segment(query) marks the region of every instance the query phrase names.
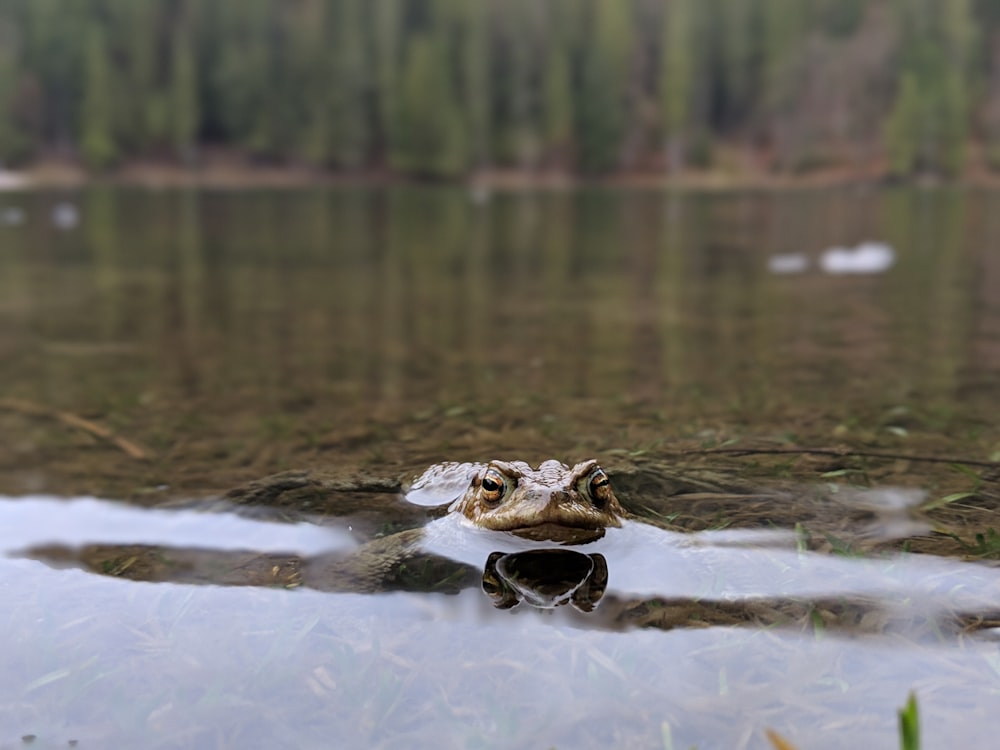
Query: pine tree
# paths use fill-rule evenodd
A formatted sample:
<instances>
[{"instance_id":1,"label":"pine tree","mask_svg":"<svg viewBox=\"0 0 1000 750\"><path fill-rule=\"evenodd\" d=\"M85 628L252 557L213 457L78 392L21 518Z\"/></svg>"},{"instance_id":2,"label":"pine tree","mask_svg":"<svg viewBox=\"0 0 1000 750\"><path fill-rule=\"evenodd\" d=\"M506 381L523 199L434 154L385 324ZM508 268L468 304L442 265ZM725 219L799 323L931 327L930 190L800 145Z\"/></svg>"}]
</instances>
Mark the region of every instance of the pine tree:
<instances>
[{"instance_id":1,"label":"pine tree","mask_svg":"<svg viewBox=\"0 0 1000 750\"><path fill-rule=\"evenodd\" d=\"M256 156L351 168L388 163L407 173L456 176L491 164L561 164L598 174L656 156L648 134L659 127L672 168L697 159L721 139L765 144L786 163L851 142L884 146L897 175L960 173L972 133L1000 144L1000 10L993 0L218 0L0 0L0 159L24 158L34 149L74 151L97 170L124 158L173 151L187 160L202 140L232 146Z\"/></svg>"},{"instance_id":2,"label":"pine tree","mask_svg":"<svg viewBox=\"0 0 1000 750\"><path fill-rule=\"evenodd\" d=\"M693 93L696 59L695 11L693 5L698 0L670 0L665 13L663 40L661 50L660 99L664 133L666 140L667 161L669 170L678 170L684 166L686 155L686 140L692 117Z\"/></svg>"},{"instance_id":3,"label":"pine tree","mask_svg":"<svg viewBox=\"0 0 1000 750\"><path fill-rule=\"evenodd\" d=\"M936 8L941 15L942 44L947 61L942 70L940 83L941 141L938 156L938 167L947 175L957 174L964 164L966 147L969 131L970 68L975 56L973 50L978 46L977 31L970 0L951 0L946 3L937 3Z\"/></svg>"},{"instance_id":4,"label":"pine tree","mask_svg":"<svg viewBox=\"0 0 1000 750\"><path fill-rule=\"evenodd\" d=\"M920 97L916 77L911 73L903 76L897 98L886 128L886 140L890 170L893 175L903 177L913 172L916 168L920 136L920 126L921 114Z\"/></svg>"},{"instance_id":5,"label":"pine tree","mask_svg":"<svg viewBox=\"0 0 1000 750\"><path fill-rule=\"evenodd\" d=\"M548 24L546 30L547 39L543 75L543 92L542 101L544 146L549 157L556 162L565 164L570 158L573 138L573 96L572 37L568 28L568 9L565 2L552 2L549 6Z\"/></svg>"},{"instance_id":6,"label":"pine tree","mask_svg":"<svg viewBox=\"0 0 1000 750\"><path fill-rule=\"evenodd\" d=\"M218 60L216 68L212 71L209 99L214 101L219 113L221 127L228 143L246 148L251 154L261 157L277 156L282 103L278 81L280 73L275 47L279 35L273 0L219 0L219 21L222 32L218 41Z\"/></svg>"},{"instance_id":7,"label":"pine tree","mask_svg":"<svg viewBox=\"0 0 1000 750\"><path fill-rule=\"evenodd\" d=\"M173 31L170 19L164 17L165 2L144 2L136 3L131 0L104 0L101 4L103 11L99 17L93 9L94 3L78 3L85 7L93 20L100 18L111 66L110 80L113 138L122 157L144 152L166 141L164 128L160 127L154 138L151 129L152 124L147 118L148 103L158 88L157 74L161 63L161 42ZM167 106L162 106L159 115L167 110Z\"/></svg>"},{"instance_id":8,"label":"pine tree","mask_svg":"<svg viewBox=\"0 0 1000 750\"><path fill-rule=\"evenodd\" d=\"M546 149L558 162L565 162L571 149L573 129L572 71L569 50L563 45L551 44L547 52L544 82L544 133Z\"/></svg>"},{"instance_id":9,"label":"pine tree","mask_svg":"<svg viewBox=\"0 0 1000 750\"><path fill-rule=\"evenodd\" d=\"M458 42L460 46L461 97L468 136L469 157L472 167L487 167L492 161L492 105L490 25L491 20L487 0L461 0L458 8L461 13Z\"/></svg>"},{"instance_id":10,"label":"pine tree","mask_svg":"<svg viewBox=\"0 0 1000 750\"><path fill-rule=\"evenodd\" d=\"M5 48L0 46L0 166L5 167L24 158L28 154L30 139L18 126L16 112L18 89L18 64L16 50L12 44Z\"/></svg>"},{"instance_id":11,"label":"pine tree","mask_svg":"<svg viewBox=\"0 0 1000 750\"><path fill-rule=\"evenodd\" d=\"M333 35L331 14L332 5L324 0L305 0L297 6L290 34L290 53L288 63L291 75L297 79L299 92L297 116L299 120L293 153L313 166L326 166L332 162L333 145L332 128L333 104L336 88L341 85L336 76L335 55L329 54L330 40Z\"/></svg>"},{"instance_id":12,"label":"pine tree","mask_svg":"<svg viewBox=\"0 0 1000 750\"><path fill-rule=\"evenodd\" d=\"M378 146L387 161L394 164L399 161L401 146L404 134L401 130L401 86L403 41L402 36L402 4L396 0L371 0L369 7L371 18L373 58L375 77L375 116L377 127Z\"/></svg>"},{"instance_id":13,"label":"pine tree","mask_svg":"<svg viewBox=\"0 0 1000 750\"><path fill-rule=\"evenodd\" d=\"M496 55L493 61L493 74L495 106L494 148L498 161L524 167L533 165L539 157L538 119L539 111L537 89L535 85L538 69L537 58L540 45L536 37L540 30L540 4L534 0L511 0L504 3L502 12L497 13L493 31L496 45Z\"/></svg>"},{"instance_id":14,"label":"pine tree","mask_svg":"<svg viewBox=\"0 0 1000 750\"><path fill-rule=\"evenodd\" d=\"M902 32L900 85L887 128L887 147L894 172L901 176L918 171L928 171L951 175L959 171L963 165L965 142L968 136L968 105L970 50L976 38L969 0L939 3L934 0L895 0L894 9Z\"/></svg>"},{"instance_id":15,"label":"pine tree","mask_svg":"<svg viewBox=\"0 0 1000 750\"><path fill-rule=\"evenodd\" d=\"M335 164L345 167L356 167L365 162L370 144L370 131L366 109L367 73L369 66L368 49L364 42L363 25L363 0L340 0L338 13L334 20L333 48L330 52L334 61L333 80L329 82L333 95L331 118L332 146Z\"/></svg>"},{"instance_id":16,"label":"pine tree","mask_svg":"<svg viewBox=\"0 0 1000 750\"><path fill-rule=\"evenodd\" d=\"M952 68L945 73L940 95L942 117L941 128L941 142L937 158L937 166L945 175L956 176L964 166L968 133L968 84L960 71Z\"/></svg>"},{"instance_id":17,"label":"pine tree","mask_svg":"<svg viewBox=\"0 0 1000 750\"><path fill-rule=\"evenodd\" d=\"M755 3L745 0L741 2L720 2L713 9L713 14L721 28L717 41L720 61L720 81L722 105L719 114L720 128L728 130L741 124L752 105L751 99L754 93L753 66L756 42L759 32L756 22Z\"/></svg>"},{"instance_id":18,"label":"pine tree","mask_svg":"<svg viewBox=\"0 0 1000 750\"><path fill-rule=\"evenodd\" d=\"M79 102L84 96L87 50L90 35L86 31L91 25L92 12L84 3L65 3L60 0L33 0L23 6L26 10L25 21L26 64L40 82L42 97L42 109L46 116L42 135L53 148L67 150L79 144L80 122Z\"/></svg>"},{"instance_id":19,"label":"pine tree","mask_svg":"<svg viewBox=\"0 0 1000 750\"><path fill-rule=\"evenodd\" d=\"M604 0L591 0L590 48L583 58L579 107L580 165L586 172L599 173L613 170L619 163L627 113L627 90L631 43L631 2L627 0L608 2Z\"/></svg>"},{"instance_id":20,"label":"pine tree","mask_svg":"<svg viewBox=\"0 0 1000 750\"><path fill-rule=\"evenodd\" d=\"M111 69L103 30L95 22L89 30L86 53L84 98L82 112L82 127L81 148L86 163L94 169L105 169L113 164L117 156L112 130L113 122L111 92Z\"/></svg>"},{"instance_id":21,"label":"pine tree","mask_svg":"<svg viewBox=\"0 0 1000 750\"><path fill-rule=\"evenodd\" d=\"M456 105L445 53L440 39L417 33L408 42L399 113L399 146L395 153L394 167L402 171L428 177L454 177L462 173L466 167L464 135L460 112Z\"/></svg>"},{"instance_id":22,"label":"pine tree","mask_svg":"<svg viewBox=\"0 0 1000 750\"><path fill-rule=\"evenodd\" d=\"M173 145L176 153L183 163L192 164L196 158L198 128L200 119L197 74L198 68L193 45L188 31L180 26L174 34L171 75L171 105Z\"/></svg>"}]
</instances>

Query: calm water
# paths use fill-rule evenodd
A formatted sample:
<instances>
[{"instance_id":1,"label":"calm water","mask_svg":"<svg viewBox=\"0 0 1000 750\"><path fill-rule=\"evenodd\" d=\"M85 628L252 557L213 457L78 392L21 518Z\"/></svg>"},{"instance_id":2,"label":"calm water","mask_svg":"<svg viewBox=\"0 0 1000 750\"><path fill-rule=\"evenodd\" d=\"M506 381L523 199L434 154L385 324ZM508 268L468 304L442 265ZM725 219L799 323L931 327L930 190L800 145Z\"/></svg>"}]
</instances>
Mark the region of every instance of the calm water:
<instances>
[{"instance_id":1,"label":"calm water","mask_svg":"<svg viewBox=\"0 0 1000 750\"><path fill-rule=\"evenodd\" d=\"M0 653L0 747L67 747L329 747L771 747L764 730L774 729L802 748L896 746L896 710L916 691L927 746L986 746L1000 728L994 708L1000 696L1000 577L989 532L1000 506L996 468L895 460L690 453L719 447L785 450L798 446L989 461L1000 455L1000 195L968 191L847 191L711 194L595 191L495 195L478 202L462 190L157 193L99 189L77 194L0 195L0 565L5 647ZM311 469L344 477L400 477L442 460L590 458L606 463L630 508L672 522L671 531L635 521L591 548L607 563L607 586L595 608L495 608L480 584L491 548L443 534L433 551L459 565L462 583L440 594L423 585L378 594L281 577L294 559L347 553L389 528L420 526L432 517L387 493L346 493L351 510L293 508L249 514L210 499L232 487L286 469ZM731 493L667 491L667 476L711 470L743 483Z\"/></svg>"}]
</instances>

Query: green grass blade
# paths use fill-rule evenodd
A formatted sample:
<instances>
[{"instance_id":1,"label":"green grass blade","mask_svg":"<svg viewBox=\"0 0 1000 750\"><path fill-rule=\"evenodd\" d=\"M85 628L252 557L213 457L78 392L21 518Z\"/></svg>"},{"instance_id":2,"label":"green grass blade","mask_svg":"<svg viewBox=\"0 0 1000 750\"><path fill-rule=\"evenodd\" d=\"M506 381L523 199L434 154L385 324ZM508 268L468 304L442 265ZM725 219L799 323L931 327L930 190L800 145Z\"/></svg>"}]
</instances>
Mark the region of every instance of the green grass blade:
<instances>
[{"instance_id":1,"label":"green grass blade","mask_svg":"<svg viewBox=\"0 0 1000 750\"><path fill-rule=\"evenodd\" d=\"M898 711L900 735L900 744L901 750L920 750L919 723L918 707L915 694L911 692L905 706Z\"/></svg>"},{"instance_id":2,"label":"green grass blade","mask_svg":"<svg viewBox=\"0 0 1000 750\"><path fill-rule=\"evenodd\" d=\"M957 492L928 502L920 506L919 510L925 511L943 507L952 503L972 497L975 497L976 492Z\"/></svg>"}]
</instances>

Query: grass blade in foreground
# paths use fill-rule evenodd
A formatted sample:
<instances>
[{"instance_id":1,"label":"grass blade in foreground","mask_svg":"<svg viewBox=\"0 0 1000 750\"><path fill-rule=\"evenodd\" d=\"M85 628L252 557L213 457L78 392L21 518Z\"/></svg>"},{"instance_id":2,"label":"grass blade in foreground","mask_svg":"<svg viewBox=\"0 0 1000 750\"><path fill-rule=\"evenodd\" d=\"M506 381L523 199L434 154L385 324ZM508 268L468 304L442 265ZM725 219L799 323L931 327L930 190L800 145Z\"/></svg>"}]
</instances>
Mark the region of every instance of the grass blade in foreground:
<instances>
[{"instance_id":1,"label":"grass blade in foreground","mask_svg":"<svg viewBox=\"0 0 1000 750\"><path fill-rule=\"evenodd\" d=\"M919 750L920 746L919 729L919 714L915 694L911 692L906 704L898 713L899 718L900 740L901 750Z\"/></svg>"}]
</instances>

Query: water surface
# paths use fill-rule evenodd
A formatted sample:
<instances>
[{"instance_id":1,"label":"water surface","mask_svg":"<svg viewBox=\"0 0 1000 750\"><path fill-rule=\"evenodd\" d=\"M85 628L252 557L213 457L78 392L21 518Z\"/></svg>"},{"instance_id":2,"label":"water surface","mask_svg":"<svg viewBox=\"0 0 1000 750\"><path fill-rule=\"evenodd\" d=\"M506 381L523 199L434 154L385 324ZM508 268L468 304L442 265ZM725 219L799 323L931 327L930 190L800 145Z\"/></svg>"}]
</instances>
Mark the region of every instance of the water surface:
<instances>
[{"instance_id":1,"label":"water surface","mask_svg":"<svg viewBox=\"0 0 1000 750\"><path fill-rule=\"evenodd\" d=\"M63 194L5 194L0 230L0 580L7 646L0 657L0 745L104 747L410 747L769 747L764 730L774 729L802 748L896 745L896 711L913 690L920 701L926 745L986 745L1000 728L994 709L1000 684L996 523L1000 400L1000 195L971 191L864 190L698 194L597 190L480 196L449 188L150 193L106 188ZM355 552L368 540L436 518L387 494L359 494L351 511L297 507L242 509L212 499L231 487L283 470L334 472L343 477L397 478L441 460L581 458L599 457L632 511L653 521L603 539L609 579L596 608L496 608L481 586L490 547L456 555L447 535L437 552L460 566L446 584L374 593L302 578L297 561ZM697 493L671 476L713 471L741 484L733 493ZM740 456L706 451L741 448L772 452ZM75 206L79 222L52 221ZM784 453L805 447L828 449L829 454ZM918 458L868 458L837 451Z\"/></svg>"}]
</instances>

